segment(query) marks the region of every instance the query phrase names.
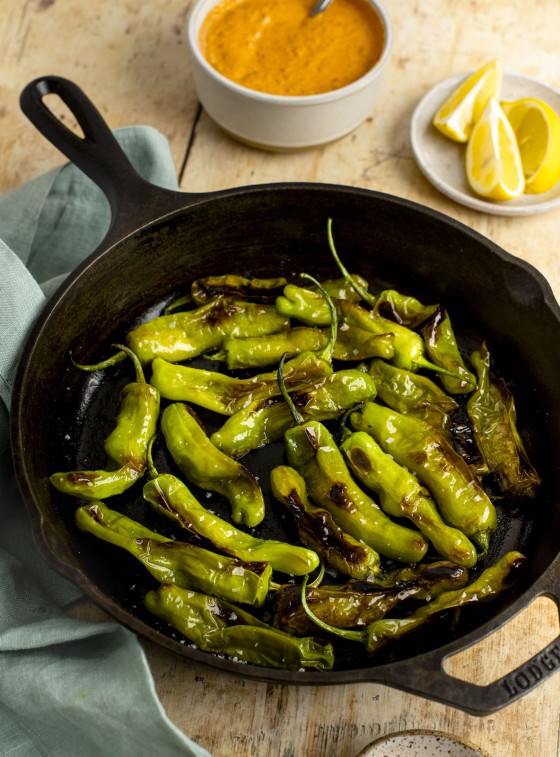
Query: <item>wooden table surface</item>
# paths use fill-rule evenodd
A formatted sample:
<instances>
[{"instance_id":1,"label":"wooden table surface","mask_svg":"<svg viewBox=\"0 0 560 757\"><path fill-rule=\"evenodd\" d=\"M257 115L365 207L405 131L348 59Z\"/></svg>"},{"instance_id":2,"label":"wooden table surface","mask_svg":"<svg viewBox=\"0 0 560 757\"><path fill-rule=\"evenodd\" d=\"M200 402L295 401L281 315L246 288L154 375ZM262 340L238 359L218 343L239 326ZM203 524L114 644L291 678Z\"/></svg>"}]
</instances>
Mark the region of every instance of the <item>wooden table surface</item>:
<instances>
[{"instance_id":1,"label":"wooden table surface","mask_svg":"<svg viewBox=\"0 0 560 757\"><path fill-rule=\"evenodd\" d=\"M182 189L193 192L282 180L332 182L381 190L418 201L458 219L540 269L560 296L559 235L560 209L541 215L513 219L474 212L443 197L423 178L413 159L409 139L410 116L422 95L443 78L478 67L492 57L500 57L505 68L560 87L560 54L558 46L559 0L384 0L394 24L395 48L373 116L350 136L321 149L291 154L262 153L228 139L200 109L193 90L184 39L189 0L122 0L0 0L0 142L1 152L0 191L10 190L62 161L61 157L19 112L18 95L26 83L37 76L54 73L71 78L87 92L113 128L134 124L153 125L168 138ZM217 757L258 756L351 757L383 734L410 729L433 729L467 739L494 757L553 756L559 753L560 676L555 676L500 712L481 719L377 684L298 688L251 682L186 661L147 643L145 647L162 703L172 721ZM447 667L453 675L484 684L496 679L543 648L559 633L557 604L543 597L494 635L458 656ZM84 601L82 615L101 616Z\"/></svg>"}]
</instances>

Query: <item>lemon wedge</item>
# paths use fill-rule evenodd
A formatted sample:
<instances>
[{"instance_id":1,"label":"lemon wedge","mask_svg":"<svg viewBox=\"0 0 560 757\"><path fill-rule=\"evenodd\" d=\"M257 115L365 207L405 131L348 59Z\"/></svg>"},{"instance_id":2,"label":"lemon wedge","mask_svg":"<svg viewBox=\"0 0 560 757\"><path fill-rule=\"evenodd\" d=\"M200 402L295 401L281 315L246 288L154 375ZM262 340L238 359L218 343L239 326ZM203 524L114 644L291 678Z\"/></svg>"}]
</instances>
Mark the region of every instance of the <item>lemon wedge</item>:
<instances>
[{"instance_id":1,"label":"lemon wedge","mask_svg":"<svg viewBox=\"0 0 560 757\"><path fill-rule=\"evenodd\" d=\"M515 134L509 121L496 98L490 98L480 118L475 125L467 145L466 156L466 172L468 183L477 194L488 199L503 201L513 199L523 193L525 185L523 168Z\"/></svg>"},{"instance_id":2,"label":"lemon wedge","mask_svg":"<svg viewBox=\"0 0 560 757\"><path fill-rule=\"evenodd\" d=\"M502 69L499 60L494 59L484 65L469 76L455 89L442 105L435 115L432 122L435 127L448 137L459 142L467 142L474 125L478 120L488 101L492 96L498 99L502 83Z\"/></svg>"},{"instance_id":3,"label":"lemon wedge","mask_svg":"<svg viewBox=\"0 0 560 757\"><path fill-rule=\"evenodd\" d=\"M556 111L540 99L528 97L517 101L500 103L512 126L518 143L525 179L525 192L535 194L549 191L560 179L560 117Z\"/></svg>"}]
</instances>

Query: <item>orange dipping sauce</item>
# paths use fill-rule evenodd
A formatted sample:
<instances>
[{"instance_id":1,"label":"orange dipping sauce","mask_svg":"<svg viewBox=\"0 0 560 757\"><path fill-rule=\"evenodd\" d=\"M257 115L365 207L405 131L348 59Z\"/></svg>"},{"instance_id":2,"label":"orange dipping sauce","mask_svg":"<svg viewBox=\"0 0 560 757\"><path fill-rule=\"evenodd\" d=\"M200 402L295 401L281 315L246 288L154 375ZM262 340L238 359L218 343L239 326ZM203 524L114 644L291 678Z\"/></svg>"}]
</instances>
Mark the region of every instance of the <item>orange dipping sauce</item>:
<instances>
[{"instance_id":1,"label":"orange dipping sauce","mask_svg":"<svg viewBox=\"0 0 560 757\"><path fill-rule=\"evenodd\" d=\"M296 96L320 94L344 87L367 73L381 57L385 39L384 28L378 13L366 0L336 0L323 12L309 19L314 0L223 0L209 12L201 27L199 41L202 52L209 63L222 75L242 86L270 94Z\"/></svg>"}]
</instances>

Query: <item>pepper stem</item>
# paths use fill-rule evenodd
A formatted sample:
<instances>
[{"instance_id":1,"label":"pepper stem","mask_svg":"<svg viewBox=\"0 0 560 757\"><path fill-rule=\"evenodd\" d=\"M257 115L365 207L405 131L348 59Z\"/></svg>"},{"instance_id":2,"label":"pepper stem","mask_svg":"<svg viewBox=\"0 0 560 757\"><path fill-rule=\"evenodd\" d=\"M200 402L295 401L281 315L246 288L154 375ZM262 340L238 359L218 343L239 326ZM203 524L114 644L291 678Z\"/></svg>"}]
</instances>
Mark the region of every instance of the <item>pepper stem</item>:
<instances>
[{"instance_id":1,"label":"pepper stem","mask_svg":"<svg viewBox=\"0 0 560 757\"><path fill-rule=\"evenodd\" d=\"M157 434L155 434L148 440L147 451L147 468L150 478L154 479L158 477L159 473L156 468L153 461L152 448Z\"/></svg>"},{"instance_id":2,"label":"pepper stem","mask_svg":"<svg viewBox=\"0 0 560 757\"><path fill-rule=\"evenodd\" d=\"M137 383L146 383L144 374L139 360L135 353L127 347L121 344L116 343L112 345L120 351L105 360L95 364L82 364L75 362L70 351L70 358L74 366L82 370L91 372L104 369L115 365L123 361L127 356L131 358L135 367L136 379Z\"/></svg>"},{"instance_id":3,"label":"pepper stem","mask_svg":"<svg viewBox=\"0 0 560 757\"><path fill-rule=\"evenodd\" d=\"M463 376L448 370L433 363L425 358L421 357L413 361L416 366L440 373L465 383L469 384L477 389L477 383L469 378L468 376Z\"/></svg>"},{"instance_id":4,"label":"pepper stem","mask_svg":"<svg viewBox=\"0 0 560 757\"><path fill-rule=\"evenodd\" d=\"M287 390L284 379L283 370L284 363L288 353L284 353L279 361L278 372L278 384L282 395L288 406L296 424L299 425L303 424L305 420L303 416L296 407Z\"/></svg>"},{"instance_id":5,"label":"pepper stem","mask_svg":"<svg viewBox=\"0 0 560 757\"><path fill-rule=\"evenodd\" d=\"M338 315L332 299L322 284L313 277L306 273L301 273L302 277L314 283L325 299L330 313L330 329L329 338L325 346L317 352L318 357L332 363L332 357L336 341L338 330Z\"/></svg>"},{"instance_id":6,"label":"pepper stem","mask_svg":"<svg viewBox=\"0 0 560 757\"><path fill-rule=\"evenodd\" d=\"M366 639L366 633L363 631L355 631L337 628L328 624L313 614L307 603L306 594L308 575L306 575L302 583L300 598L303 610L312 622L327 632L332 633L349 640L364 643Z\"/></svg>"},{"instance_id":7,"label":"pepper stem","mask_svg":"<svg viewBox=\"0 0 560 757\"><path fill-rule=\"evenodd\" d=\"M354 289L359 294L362 299L372 306L375 304L376 298L357 282L343 264L339 257L335 247L332 231L332 218L329 218L327 224L327 230L329 246L336 263L344 278Z\"/></svg>"}]
</instances>

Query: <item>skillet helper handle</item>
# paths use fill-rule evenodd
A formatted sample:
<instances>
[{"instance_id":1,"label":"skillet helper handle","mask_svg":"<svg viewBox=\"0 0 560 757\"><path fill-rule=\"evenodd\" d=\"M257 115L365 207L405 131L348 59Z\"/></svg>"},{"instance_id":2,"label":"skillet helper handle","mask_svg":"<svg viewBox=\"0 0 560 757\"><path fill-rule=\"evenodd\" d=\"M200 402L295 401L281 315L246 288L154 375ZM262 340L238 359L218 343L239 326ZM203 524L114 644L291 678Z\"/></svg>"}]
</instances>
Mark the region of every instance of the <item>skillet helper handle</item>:
<instances>
[{"instance_id":1,"label":"skillet helper handle","mask_svg":"<svg viewBox=\"0 0 560 757\"><path fill-rule=\"evenodd\" d=\"M392 670L390 665L385 669L383 681L396 687L460 709L472 715L485 716L502 709L528 693L560 669L560 634L542 650L510 672L487 685L478 685L457 678L448 674L443 667L444 657L438 650L413 658L402 667L397 666ZM560 586L556 588L546 587L537 592L534 598L545 595L552 597L560 607ZM556 574L560 573L560 562L557 561Z\"/></svg>"},{"instance_id":2,"label":"skillet helper handle","mask_svg":"<svg viewBox=\"0 0 560 757\"><path fill-rule=\"evenodd\" d=\"M30 82L22 91L20 97L20 107L32 124L58 149L100 187L110 203L112 220L110 230L104 242L110 237L116 241L142 225L147 217L145 208L149 205L151 218L164 215L173 208L173 200L180 196L184 205L188 204L186 194L160 188L144 180L136 171L123 151L103 117L82 90L73 81L53 75L40 77ZM65 103L81 128L83 136L73 133L47 106L44 99L49 95L56 95Z\"/></svg>"}]
</instances>

